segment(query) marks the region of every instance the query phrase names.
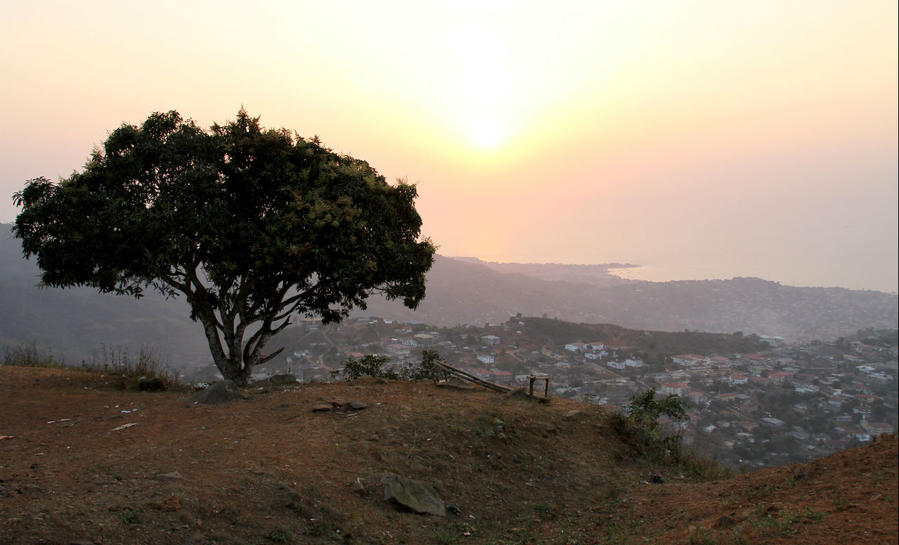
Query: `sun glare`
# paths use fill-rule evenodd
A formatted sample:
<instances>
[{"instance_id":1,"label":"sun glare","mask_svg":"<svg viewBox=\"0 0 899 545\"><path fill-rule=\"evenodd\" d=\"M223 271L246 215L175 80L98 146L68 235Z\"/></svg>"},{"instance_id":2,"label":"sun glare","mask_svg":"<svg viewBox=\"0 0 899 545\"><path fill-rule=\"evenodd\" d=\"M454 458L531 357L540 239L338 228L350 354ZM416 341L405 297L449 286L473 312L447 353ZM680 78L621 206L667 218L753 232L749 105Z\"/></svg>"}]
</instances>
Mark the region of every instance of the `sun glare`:
<instances>
[{"instance_id":1,"label":"sun glare","mask_svg":"<svg viewBox=\"0 0 899 545\"><path fill-rule=\"evenodd\" d=\"M448 71L452 78L452 116L460 134L474 146L483 150L496 148L506 140L509 127L504 110L505 104L511 92L508 69L508 47L503 36L495 30L483 25L465 24L452 29L448 36L448 48L452 53Z\"/></svg>"},{"instance_id":2,"label":"sun glare","mask_svg":"<svg viewBox=\"0 0 899 545\"><path fill-rule=\"evenodd\" d=\"M504 141L504 134L495 118L486 117L482 117L473 121L469 126L468 137L475 146L482 149L491 149L496 147Z\"/></svg>"}]
</instances>

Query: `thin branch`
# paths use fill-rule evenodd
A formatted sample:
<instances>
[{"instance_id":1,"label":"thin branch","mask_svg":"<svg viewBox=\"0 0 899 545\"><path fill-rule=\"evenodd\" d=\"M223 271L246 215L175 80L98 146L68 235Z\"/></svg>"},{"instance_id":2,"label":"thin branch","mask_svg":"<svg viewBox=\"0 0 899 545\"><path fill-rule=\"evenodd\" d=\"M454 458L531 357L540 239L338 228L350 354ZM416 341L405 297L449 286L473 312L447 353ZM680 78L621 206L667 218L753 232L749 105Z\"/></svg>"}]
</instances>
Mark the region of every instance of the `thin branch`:
<instances>
[{"instance_id":1,"label":"thin branch","mask_svg":"<svg viewBox=\"0 0 899 545\"><path fill-rule=\"evenodd\" d=\"M281 347L274 352L270 354L260 358L258 364L259 365L263 364L271 360L280 354L284 349L284 347Z\"/></svg>"}]
</instances>

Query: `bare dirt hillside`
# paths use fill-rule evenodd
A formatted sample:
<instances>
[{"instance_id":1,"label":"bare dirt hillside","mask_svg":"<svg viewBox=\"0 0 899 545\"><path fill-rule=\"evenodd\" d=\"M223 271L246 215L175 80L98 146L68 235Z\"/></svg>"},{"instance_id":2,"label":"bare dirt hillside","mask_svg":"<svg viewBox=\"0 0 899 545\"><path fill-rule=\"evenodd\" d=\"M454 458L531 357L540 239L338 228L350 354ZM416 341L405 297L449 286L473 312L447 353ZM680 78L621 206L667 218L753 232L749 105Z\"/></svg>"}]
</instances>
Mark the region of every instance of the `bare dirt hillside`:
<instances>
[{"instance_id":1,"label":"bare dirt hillside","mask_svg":"<svg viewBox=\"0 0 899 545\"><path fill-rule=\"evenodd\" d=\"M555 398L548 404L486 392L443 389L430 384L364 380L357 383L249 390L252 398L213 406L193 405L190 392L124 392L116 378L78 370L0 366L0 544L137 544L406 543L410 544L773 543L897 543L897 440L893 436L810 463L763 470L716 481L700 480L691 470L702 466L661 462L642 451L615 423L616 419L592 407ZM381 478L386 472L432 483L446 506L446 516L422 515L403 510L384 500ZM316 404L342 407L313 413ZM360 411L347 408L349 400L366 405Z\"/></svg>"}]
</instances>

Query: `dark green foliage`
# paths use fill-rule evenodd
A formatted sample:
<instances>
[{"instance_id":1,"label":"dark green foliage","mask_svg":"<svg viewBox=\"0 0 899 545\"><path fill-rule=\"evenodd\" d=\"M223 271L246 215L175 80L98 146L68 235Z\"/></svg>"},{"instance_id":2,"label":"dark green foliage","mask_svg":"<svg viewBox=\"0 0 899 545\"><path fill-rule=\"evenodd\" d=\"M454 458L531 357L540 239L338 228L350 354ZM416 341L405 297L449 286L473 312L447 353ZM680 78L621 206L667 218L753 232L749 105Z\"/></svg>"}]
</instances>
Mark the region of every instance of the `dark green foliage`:
<instances>
[{"instance_id":1,"label":"dark green foliage","mask_svg":"<svg viewBox=\"0 0 899 545\"><path fill-rule=\"evenodd\" d=\"M428 380L436 381L443 375L435 363L443 361L438 352L430 350L422 350L422 361L418 364L405 364L400 369L393 368L385 369L385 365L389 362L389 358L383 356L368 354L359 359L349 358L344 362L344 376L346 380L353 380L366 376L396 380L407 380L411 381Z\"/></svg>"},{"instance_id":2,"label":"dark green foliage","mask_svg":"<svg viewBox=\"0 0 899 545\"><path fill-rule=\"evenodd\" d=\"M677 395L669 395L663 399L656 398L656 392L653 388L633 396L628 407L630 421L649 432L653 437L657 437L660 433L659 417L665 416L676 422L681 422L687 419L685 408Z\"/></svg>"},{"instance_id":3,"label":"dark green foliage","mask_svg":"<svg viewBox=\"0 0 899 545\"><path fill-rule=\"evenodd\" d=\"M616 412L610 415L609 422L621 440L636 453L657 463L672 464L685 475L695 479L708 480L730 476L733 472L721 466L713 459L702 456L685 448L679 432L663 436L659 419L664 416L676 422L682 422L688 419L684 406L676 394L657 399L655 389L633 395L628 406L628 416Z\"/></svg>"},{"instance_id":4,"label":"dark green foliage","mask_svg":"<svg viewBox=\"0 0 899 545\"><path fill-rule=\"evenodd\" d=\"M94 151L83 170L56 184L42 177L31 180L13 198L22 209L13 228L27 257L36 256L43 283L52 287L89 286L104 292L137 296L150 287L168 296L185 295L194 319L202 322L213 359L225 377L245 384L253 368L280 353L261 353L268 339L288 325L292 315L319 317L325 322L338 322L356 307L365 308L367 296L376 291L413 309L425 295L424 274L433 262L434 246L427 240L418 241L422 222L414 206L416 187L402 182L392 187L365 161L332 152L315 139L307 140L284 130L265 129L242 109L233 122L204 131L175 112L153 114L140 126L124 125L112 132L102 148Z\"/></svg>"},{"instance_id":5,"label":"dark green foliage","mask_svg":"<svg viewBox=\"0 0 899 545\"><path fill-rule=\"evenodd\" d=\"M445 375L437 365L443 359L438 352L431 350L423 350L421 362L418 367L413 368L413 376L409 377L413 380L430 380L436 382Z\"/></svg>"},{"instance_id":6,"label":"dark green foliage","mask_svg":"<svg viewBox=\"0 0 899 545\"><path fill-rule=\"evenodd\" d=\"M389 357L368 354L357 360L353 358L348 358L344 365L344 375L346 380L354 380L364 376L379 377L395 379L399 376L392 370L385 370L384 366L389 362Z\"/></svg>"},{"instance_id":7,"label":"dark green foliage","mask_svg":"<svg viewBox=\"0 0 899 545\"><path fill-rule=\"evenodd\" d=\"M438 363L444 361L438 352L431 350L422 350L422 360L418 364L412 363L405 364L396 374L400 380L417 381L422 381L426 380L436 382L441 379L446 377L446 373L437 366Z\"/></svg>"}]
</instances>

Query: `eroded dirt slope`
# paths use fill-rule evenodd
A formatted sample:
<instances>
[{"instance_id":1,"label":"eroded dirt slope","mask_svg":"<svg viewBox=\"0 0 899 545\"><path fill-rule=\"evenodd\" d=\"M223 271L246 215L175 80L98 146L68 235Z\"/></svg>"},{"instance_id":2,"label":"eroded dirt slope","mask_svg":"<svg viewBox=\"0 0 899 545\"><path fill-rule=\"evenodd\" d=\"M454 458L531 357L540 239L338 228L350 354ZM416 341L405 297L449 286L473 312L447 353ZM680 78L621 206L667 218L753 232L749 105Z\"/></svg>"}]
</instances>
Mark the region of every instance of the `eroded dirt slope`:
<instances>
[{"instance_id":1,"label":"eroded dirt slope","mask_svg":"<svg viewBox=\"0 0 899 545\"><path fill-rule=\"evenodd\" d=\"M119 390L117 379L77 370L0 367L0 436L13 436L0 441L0 544L88 544L425 543L897 543L897 443L895 437L807 464L768 469L717 481L697 481L682 468L647 459L621 440L610 418L594 408L559 399L546 404L479 391L447 390L429 384L374 381L250 392L252 399L214 406L194 406L190 392L149 393ZM449 508L446 518L401 511L383 500L379 477L389 472L432 483ZM366 404L363 410L311 411L315 404L354 400ZM649 484L655 474L664 483Z\"/></svg>"}]
</instances>

